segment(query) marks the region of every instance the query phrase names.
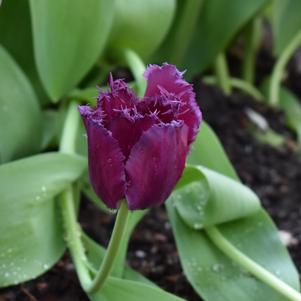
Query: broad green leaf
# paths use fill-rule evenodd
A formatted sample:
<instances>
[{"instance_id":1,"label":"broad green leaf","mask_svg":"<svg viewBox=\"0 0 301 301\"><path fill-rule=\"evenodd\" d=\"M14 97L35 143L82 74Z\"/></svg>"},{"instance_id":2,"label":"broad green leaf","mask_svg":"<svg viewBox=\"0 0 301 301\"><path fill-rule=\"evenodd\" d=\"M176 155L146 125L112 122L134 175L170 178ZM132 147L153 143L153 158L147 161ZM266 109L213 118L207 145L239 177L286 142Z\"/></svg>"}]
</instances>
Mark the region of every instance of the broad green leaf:
<instances>
[{"instance_id":1,"label":"broad green leaf","mask_svg":"<svg viewBox=\"0 0 301 301\"><path fill-rule=\"evenodd\" d=\"M300 102L295 95L285 88L283 87L281 88L280 89L280 102L279 104L281 109L284 111L285 115L286 124L294 131L296 132L298 139L298 141L301 145L301 106Z\"/></svg>"},{"instance_id":2,"label":"broad green leaf","mask_svg":"<svg viewBox=\"0 0 301 301\"><path fill-rule=\"evenodd\" d=\"M199 165L203 163L200 163L205 161L204 166L217 171L232 178L232 179L237 180L238 178L237 174L227 156L218 138L214 132L206 122L202 122L200 132L192 146L187 162L193 165Z\"/></svg>"},{"instance_id":3,"label":"broad green leaf","mask_svg":"<svg viewBox=\"0 0 301 301\"><path fill-rule=\"evenodd\" d=\"M200 229L244 217L254 213L260 209L260 204L258 199L254 192L244 185L232 179L221 174L200 166L194 167L187 167L182 178L185 181L187 170L192 169L199 173L197 179L189 184L184 186L175 194L174 203L180 216L187 225L195 229Z\"/></svg>"},{"instance_id":4,"label":"broad green leaf","mask_svg":"<svg viewBox=\"0 0 301 301\"><path fill-rule=\"evenodd\" d=\"M30 81L38 97L40 102L44 103L48 100L43 89L35 66L33 52L30 13L28 0L19 0L17 1L4 1L0 10L0 44L2 44L12 56L20 66Z\"/></svg>"},{"instance_id":5,"label":"broad green leaf","mask_svg":"<svg viewBox=\"0 0 301 301\"><path fill-rule=\"evenodd\" d=\"M90 301L113 301L117 300L128 301L142 301L140 300L149 301L184 301L184 299L178 297L162 290L162 289L139 282L134 281L115 278L111 277L100 292L90 297Z\"/></svg>"},{"instance_id":6,"label":"broad green leaf","mask_svg":"<svg viewBox=\"0 0 301 301\"><path fill-rule=\"evenodd\" d=\"M133 0L128 1L122 0L115 0L115 6L113 27L110 36L107 51L108 59L114 60L122 58L122 51L127 48L128 48L138 53L137 54L143 58L145 58L151 54L159 45L167 33L174 16L176 1L174 0L147 0L149 1Z\"/></svg>"},{"instance_id":7,"label":"broad green leaf","mask_svg":"<svg viewBox=\"0 0 301 301\"><path fill-rule=\"evenodd\" d=\"M208 1L205 1L201 9L200 17L189 48L186 54L182 67L188 70L190 75L194 75L198 72L202 71L209 67L213 62L218 54L226 49L229 44L234 37L253 16L268 3L268 0L254 0L250 1L232 0L212 0Z\"/></svg>"},{"instance_id":8,"label":"broad green leaf","mask_svg":"<svg viewBox=\"0 0 301 301\"><path fill-rule=\"evenodd\" d=\"M277 56L281 54L286 47L301 29L301 20L300 16L301 6L301 1L297 0L275 0L274 3L273 19L272 25L274 36L274 51Z\"/></svg>"},{"instance_id":9,"label":"broad green leaf","mask_svg":"<svg viewBox=\"0 0 301 301\"><path fill-rule=\"evenodd\" d=\"M158 51L157 50L151 60L156 61L163 62L167 61L176 65L180 65L181 64L189 46L194 33L196 25L198 21L203 4L206 0L192 0L188 1L184 0L177 0L176 11L174 19L169 31Z\"/></svg>"},{"instance_id":10,"label":"broad green leaf","mask_svg":"<svg viewBox=\"0 0 301 301\"><path fill-rule=\"evenodd\" d=\"M187 225L181 216L177 205L178 199L187 194L186 187L190 186L189 181L199 181L200 177L195 173L194 177L190 171L186 180L185 176L180 180L185 182L187 186L183 185L173 193L167 203L167 207L184 271L189 281L197 292L207 301L223 301L234 300L247 301L262 300L285 301L286 299L241 268L221 252L211 241L204 232ZM286 249L282 244L278 236L277 230L269 217L262 208L257 213L225 223L219 225L219 229L222 233L231 243L245 254L293 287L299 290L299 283L298 274L292 262ZM197 165L202 165L233 179L239 181L218 139L209 127L203 125L192 152L190 160ZM199 191L191 194L191 198L198 198L204 194L204 188L200 185L196 187ZM229 208L224 207L225 211L237 210L229 204ZM186 198L185 202L197 203L199 201ZM237 195L235 190L233 196ZM229 196L226 192L225 196Z\"/></svg>"},{"instance_id":11,"label":"broad green leaf","mask_svg":"<svg viewBox=\"0 0 301 301\"><path fill-rule=\"evenodd\" d=\"M41 142L41 112L34 92L27 78L12 58L0 44L0 132L0 162L6 162L15 158L30 154L39 150Z\"/></svg>"},{"instance_id":12,"label":"broad green leaf","mask_svg":"<svg viewBox=\"0 0 301 301\"><path fill-rule=\"evenodd\" d=\"M189 281L192 285L196 292L200 294L206 301L225 301L232 300L247 301L262 300L287 301L287 299L281 296L270 288L255 278L228 258L215 247L203 231L197 231L187 226L179 216L175 207L171 204L172 200L171 198L167 206L176 240L176 242L184 272ZM298 289L299 285L298 274L290 259L288 254L280 242L275 228L271 220L262 209L259 213L243 219L221 225L219 229L228 240L251 258L292 286Z\"/></svg>"},{"instance_id":13,"label":"broad green leaf","mask_svg":"<svg viewBox=\"0 0 301 301\"><path fill-rule=\"evenodd\" d=\"M52 100L56 101L62 96L73 88L82 79L97 60L101 54L104 48L112 22L114 1L108 0L91 0L87 1L77 0L72 1L66 0L30 0L30 4L32 21L35 57L39 74L45 88Z\"/></svg>"},{"instance_id":14,"label":"broad green leaf","mask_svg":"<svg viewBox=\"0 0 301 301\"><path fill-rule=\"evenodd\" d=\"M0 287L3 287L22 282L34 278L43 273L53 265L61 256L65 248L65 244L63 240L63 232L60 217L54 197L80 176L86 166L86 160L81 157L57 153L48 153L27 158L4 164L0 166L0 280Z\"/></svg>"}]
</instances>

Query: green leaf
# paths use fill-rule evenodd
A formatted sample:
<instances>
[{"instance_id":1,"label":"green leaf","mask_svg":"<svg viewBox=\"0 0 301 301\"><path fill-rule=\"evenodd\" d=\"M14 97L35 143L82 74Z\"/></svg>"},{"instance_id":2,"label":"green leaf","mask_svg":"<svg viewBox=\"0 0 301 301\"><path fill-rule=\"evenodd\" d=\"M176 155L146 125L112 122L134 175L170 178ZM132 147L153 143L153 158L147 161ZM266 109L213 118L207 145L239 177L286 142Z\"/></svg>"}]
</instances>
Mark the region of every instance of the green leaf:
<instances>
[{"instance_id":1,"label":"green leaf","mask_svg":"<svg viewBox=\"0 0 301 301\"><path fill-rule=\"evenodd\" d=\"M34 42L34 47L35 57L40 77L46 90L51 98L56 101L62 96L73 88L85 75L97 60L101 54L104 48L112 22L114 1L108 0L92 0L88 1L76 0L71 2L68 0L57 0L49 1L31 0L30 3Z\"/></svg>"},{"instance_id":2,"label":"green leaf","mask_svg":"<svg viewBox=\"0 0 301 301\"><path fill-rule=\"evenodd\" d=\"M301 23L300 13L301 9L301 2L298 0L275 0L274 3L273 20L272 25L274 36L274 52L278 57L284 50L294 37L295 37L299 31L300 33Z\"/></svg>"},{"instance_id":3,"label":"green leaf","mask_svg":"<svg viewBox=\"0 0 301 301\"><path fill-rule=\"evenodd\" d=\"M281 296L261 282L257 280L227 257L216 248L209 239L204 232L194 230L186 225L177 213L176 208L171 205L172 198L167 205L182 265L186 276L196 292L200 294L206 301L223 301L234 300L247 301L262 300L287 301L287 299ZM298 274L294 266L291 261L287 252L280 242L275 228L271 220L262 209L259 213L243 219L221 225L219 229L227 239L243 252L290 285L298 290L299 286Z\"/></svg>"},{"instance_id":4,"label":"green leaf","mask_svg":"<svg viewBox=\"0 0 301 301\"><path fill-rule=\"evenodd\" d=\"M195 290L207 301L219 301L238 300L243 301L264 300L283 301L287 300L269 287L255 278L227 257L214 245L204 231L192 228L183 217L183 213L177 204L179 198L186 198L185 202L199 203L199 199L206 191L206 186L200 185L192 188L199 190L190 195L190 200L187 197L189 182L199 181L203 177L190 171L186 180L186 175L181 179L187 186L181 185L171 196L167 203L167 207L181 261L185 274ZM263 209L259 209L256 213L251 214L247 217L237 219L230 222L219 224L219 230L233 245L245 254L294 288L299 289L299 282L297 270L292 262L286 249L282 244L278 236L277 230L269 217ZM223 149L217 138L207 125L203 124L198 138L192 150L190 161L198 165L202 165L237 181L239 180L235 174ZM214 191L219 194L215 199L222 199L224 193L229 200L228 187ZM236 211L231 200L227 209L222 203L226 215ZM233 184L233 197L237 197L236 185ZM212 183L221 187L220 183Z\"/></svg>"},{"instance_id":5,"label":"green leaf","mask_svg":"<svg viewBox=\"0 0 301 301\"><path fill-rule=\"evenodd\" d=\"M199 165L205 162L203 165L210 169L215 170L236 180L238 179L238 176L226 154L218 138L214 132L206 122L202 122L200 132L192 146L187 162L192 165Z\"/></svg>"},{"instance_id":6,"label":"green leaf","mask_svg":"<svg viewBox=\"0 0 301 301\"><path fill-rule=\"evenodd\" d=\"M201 11L197 26L185 58L182 67L188 70L189 74L193 75L208 68L213 62L219 53L224 51L234 37L247 23L269 0L255 0L251 1L231 0L211 0L209 1L204 1Z\"/></svg>"},{"instance_id":7,"label":"green leaf","mask_svg":"<svg viewBox=\"0 0 301 301\"><path fill-rule=\"evenodd\" d=\"M4 162L38 151L41 143L41 114L37 99L31 86L28 80L22 71L3 47L0 46L0 126L0 163Z\"/></svg>"},{"instance_id":8,"label":"green leaf","mask_svg":"<svg viewBox=\"0 0 301 301\"><path fill-rule=\"evenodd\" d=\"M222 223L245 217L256 212L260 209L260 204L258 199L254 192L242 184L232 179L221 174L200 166L194 167L186 167L182 180L185 180L186 174L189 169L194 169L194 171L199 173L197 179L189 184L182 187L175 195L174 200L174 204L180 216L187 225L195 229L200 229Z\"/></svg>"},{"instance_id":9,"label":"green leaf","mask_svg":"<svg viewBox=\"0 0 301 301\"><path fill-rule=\"evenodd\" d=\"M29 79L39 99L42 103L46 103L48 99L39 79L34 61L32 40L31 25L29 5L29 0L19 0L17 1L7 1L3 2L0 11L0 42L16 61L18 63Z\"/></svg>"},{"instance_id":10,"label":"green leaf","mask_svg":"<svg viewBox=\"0 0 301 301\"><path fill-rule=\"evenodd\" d=\"M174 16L176 1L174 0L150 0L146 1L134 0L130 1L116 0L115 4L114 21L112 31L109 39L107 55L110 60L120 60L123 56L122 51L127 48L128 48L138 53L137 54L143 58L148 57L160 44L167 33Z\"/></svg>"},{"instance_id":11,"label":"green leaf","mask_svg":"<svg viewBox=\"0 0 301 301\"><path fill-rule=\"evenodd\" d=\"M86 166L86 160L81 157L57 153L50 153L48 154L38 155L9 163L4 164L0 166L0 282L0 286L3 287L22 282L34 278L43 273L53 265L58 260L65 250L65 244L63 240L63 232L57 205L53 198L81 175Z\"/></svg>"},{"instance_id":12,"label":"green leaf","mask_svg":"<svg viewBox=\"0 0 301 301\"><path fill-rule=\"evenodd\" d=\"M192 38L195 31L195 28L198 21L202 6L205 1L203 0L192 0L188 1L184 0L178 0L176 7L176 13L173 22L169 31L167 35L159 49L155 53L153 58L152 56L152 61L164 62L167 60L169 62L179 66L182 62Z\"/></svg>"},{"instance_id":13,"label":"green leaf","mask_svg":"<svg viewBox=\"0 0 301 301\"><path fill-rule=\"evenodd\" d=\"M134 281L115 278L111 277L100 292L90 297L91 301L113 301L117 300L130 301L142 301L140 300L149 301L184 301L184 299L178 297L162 290L162 289L139 282Z\"/></svg>"}]
</instances>

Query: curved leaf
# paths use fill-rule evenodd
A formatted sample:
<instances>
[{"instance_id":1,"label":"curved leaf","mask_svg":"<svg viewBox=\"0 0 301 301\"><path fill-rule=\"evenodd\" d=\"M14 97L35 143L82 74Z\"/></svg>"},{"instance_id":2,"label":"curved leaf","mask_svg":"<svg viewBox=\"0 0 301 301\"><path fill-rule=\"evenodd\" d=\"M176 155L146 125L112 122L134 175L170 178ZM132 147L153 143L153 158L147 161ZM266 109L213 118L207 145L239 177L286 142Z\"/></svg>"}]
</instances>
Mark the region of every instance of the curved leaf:
<instances>
[{"instance_id":1,"label":"curved leaf","mask_svg":"<svg viewBox=\"0 0 301 301\"><path fill-rule=\"evenodd\" d=\"M274 3L274 11L272 23L274 36L274 51L277 56L279 56L290 42L296 35L300 31L301 25L300 10L301 12L301 2L298 0L276 0Z\"/></svg>"},{"instance_id":2,"label":"curved leaf","mask_svg":"<svg viewBox=\"0 0 301 301\"><path fill-rule=\"evenodd\" d=\"M221 301L236 300L245 301L262 300L285 301L285 298L269 287L255 278L227 257L215 246L204 232L187 225L179 214L178 206L174 202L178 202L179 195L185 191L185 185L180 185L178 189L173 193L167 203L167 207L184 271L189 281L197 292L207 301ZM234 221L224 223L219 225L219 229L229 242L245 254L290 285L299 290L299 280L297 271L291 260L287 251L279 239L277 230L269 217L262 208L247 217L241 218ZM196 143L192 149L191 160L196 164L205 166L237 181L239 180L235 174L217 138L207 125L203 125ZM201 180L199 174L190 172L181 179L188 187L190 182ZM194 187L197 191L190 198L198 198L204 194L202 185ZM185 202L198 202L198 200L186 199ZM228 211L237 209L229 205ZM229 197L228 192L224 195Z\"/></svg>"},{"instance_id":3,"label":"curved leaf","mask_svg":"<svg viewBox=\"0 0 301 301\"><path fill-rule=\"evenodd\" d=\"M21 0L19 1L5 1L2 5L0 11L0 44L2 44L17 62L31 82L40 101L44 104L47 100L47 96L46 96L38 76L34 61L32 40L31 25L29 5L29 0Z\"/></svg>"},{"instance_id":4,"label":"curved leaf","mask_svg":"<svg viewBox=\"0 0 301 301\"><path fill-rule=\"evenodd\" d=\"M225 49L233 38L239 31L269 0L258 0L246 1L234 0L230 1L224 0L211 0L209 1L205 1L202 7L198 23L193 37L182 66L183 67L188 70L189 74L193 75L206 69L215 59L217 55Z\"/></svg>"},{"instance_id":5,"label":"curved leaf","mask_svg":"<svg viewBox=\"0 0 301 301\"><path fill-rule=\"evenodd\" d=\"M235 180L238 180L238 176L226 154L218 138L210 127L206 122L202 122L200 133L196 138L195 142L192 145L191 151L188 157L187 162L192 165L201 165L205 158L206 162L205 166L210 169L215 170Z\"/></svg>"},{"instance_id":6,"label":"curved leaf","mask_svg":"<svg viewBox=\"0 0 301 301\"><path fill-rule=\"evenodd\" d=\"M6 162L12 159L32 153L36 151L40 148L41 141L41 114L37 99L31 86L28 80L22 71L3 47L0 46L0 132L0 162Z\"/></svg>"},{"instance_id":7,"label":"curved leaf","mask_svg":"<svg viewBox=\"0 0 301 301\"><path fill-rule=\"evenodd\" d=\"M22 282L36 277L52 266L60 257L63 253L65 246L63 239L63 233L57 209L57 205L53 198L64 189L70 183L78 178L86 167L86 160L81 157L55 153L51 153L35 156L5 164L0 166L0 283L0 287L3 287Z\"/></svg>"},{"instance_id":8,"label":"curved leaf","mask_svg":"<svg viewBox=\"0 0 301 301\"><path fill-rule=\"evenodd\" d=\"M195 167L187 167L182 178L185 179L187 172L192 169L199 173L197 179L189 184L182 187L176 194L174 201L177 211L185 223L189 226L195 229L201 229L210 226L242 218L254 213L260 209L260 204L258 199L254 192L242 184L232 179L221 174L200 166Z\"/></svg>"},{"instance_id":9,"label":"curved leaf","mask_svg":"<svg viewBox=\"0 0 301 301\"><path fill-rule=\"evenodd\" d=\"M177 213L170 201L167 206L182 264L186 276L196 291L207 301L224 301L233 300L248 301L261 300L288 301L286 299L251 275L232 261L222 253L215 246L202 231L196 231L186 225ZM260 209L260 212L247 218L224 224L218 228L227 239L243 252L290 285L298 290L299 285L298 274L290 259L288 254L280 242L275 228L272 222L264 211Z\"/></svg>"},{"instance_id":10,"label":"curved leaf","mask_svg":"<svg viewBox=\"0 0 301 301\"><path fill-rule=\"evenodd\" d=\"M62 96L76 85L90 69L100 55L105 45L112 22L114 1L108 0L92 0L88 1L76 0L71 2L68 0L55 0L49 1L31 0L30 3L34 42L34 47L35 57L40 77L46 90L51 98L56 101Z\"/></svg>"},{"instance_id":11,"label":"curved leaf","mask_svg":"<svg viewBox=\"0 0 301 301\"><path fill-rule=\"evenodd\" d=\"M174 0L150 0L146 1L136 0L127 1L123 0L115 0L114 22L108 45L107 57L112 60L120 59L122 56L122 51L127 48L137 52L138 55L145 58L151 54L159 45L167 33L174 16L176 1Z\"/></svg>"}]
</instances>

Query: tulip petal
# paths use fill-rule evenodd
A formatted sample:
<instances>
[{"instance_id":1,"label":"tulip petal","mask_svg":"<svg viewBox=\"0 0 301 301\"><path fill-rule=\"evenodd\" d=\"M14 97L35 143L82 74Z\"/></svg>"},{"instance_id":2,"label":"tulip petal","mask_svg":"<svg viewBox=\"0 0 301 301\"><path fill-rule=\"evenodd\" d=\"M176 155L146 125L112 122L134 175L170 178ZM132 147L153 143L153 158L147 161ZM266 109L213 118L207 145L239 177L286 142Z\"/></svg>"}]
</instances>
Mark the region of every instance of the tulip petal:
<instances>
[{"instance_id":1,"label":"tulip petal","mask_svg":"<svg viewBox=\"0 0 301 301\"><path fill-rule=\"evenodd\" d=\"M160 204L165 201L170 194L173 188L180 177L183 171L188 150L187 140L188 128L183 122L173 122L169 124L154 125L150 129L143 133L140 139L134 146L131 152L125 167L127 180L126 196L130 210L143 209Z\"/></svg>"},{"instance_id":2,"label":"tulip petal","mask_svg":"<svg viewBox=\"0 0 301 301\"><path fill-rule=\"evenodd\" d=\"M112 137L111 133L100 124L90 119L86 119L86 127L88 139L89 172L92 185L96 193L109 208L118 208L118 202L124 197L125 189L125 184L124 157L116 139Z\"/></svg>"},{"instance_id":3,"label":"tulip petal","mask_svg":"<svg viewBox=\"0 0 301 301\"><path fill-rule=\"evenodd\" d=\"M181 102L181 105L176 115L175 115L177 120L183 120L189 128L189 133L188 138L189 144L194 141L199 127L202 116L195 99L195 94L193 91L192 85L187 82L183 79L183 75L174 65L164 64L162 66L154 65L150 65L145 72L144 76L147 81L147 87L145 95L147 97L153 97L157 96L164 97L168 100L173 101L177 99Z\"/></svg>"},{"instance_id":4,"label":"tulip petal","mask_svg":"<svg viewBox=\"0 0 301 301\"><path fill-rule=\"evenodd\" d=\"M113 80L112 75L110 75L110 79L109 83L111 91L107 92L100 92L97 101L97 107L101 109L105 114L108 119L117 116L119 112L125 109L129 109L135 107L137 101L137 97L134 93L123 80L117 79L119 80Z\"/></svg>"},{"instance_id":5,"label":"tulip petal","mask_svg":"<svg viewBox=\"0 0 301 301\"><path fill-rule=\"evenodd\" d=\"M175 95L180 94L187 89L192 90L192 86L187 82L183 78L183 73L178 70L174 65L164 63L162 66L154 65L149 65L144 74L144 76L147 82L147 88L144 96L150 97L157 96L161 95L161 88L171 93L174 93Z\"/></svg>"},{"instance_id":6,"label":"tulip petal","mask_svg":"<svg viewBox=\"0 0 301 301\"><path fill-rule=\"evenodd\" d=\"M118 142L123 154L127 160L132 148L137 142L141 136L143 132L147 130L157 122L159 122L155 118L150 116L146 116L130 120L132 119L122 116L118 116L111 120L107 127L107 129L111 132L113 136Z\"/></svg>"}]
</instances>

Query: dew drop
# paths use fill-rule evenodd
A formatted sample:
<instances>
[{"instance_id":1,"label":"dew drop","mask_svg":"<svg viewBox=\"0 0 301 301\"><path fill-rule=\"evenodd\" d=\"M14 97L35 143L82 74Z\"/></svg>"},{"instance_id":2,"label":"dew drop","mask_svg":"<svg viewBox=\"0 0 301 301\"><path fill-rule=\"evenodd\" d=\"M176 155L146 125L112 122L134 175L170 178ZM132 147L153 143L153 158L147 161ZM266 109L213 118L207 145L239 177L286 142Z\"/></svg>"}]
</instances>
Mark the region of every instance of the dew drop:
<instances>
[{"instance_id":1,"label":"dew drop","mask_svg":"<svg viewBox=\"0 0 301 301\"><path fill-rule=\"evenodd\" d=\"M223 265L218 263L216 265L215 263L212 267L212 270L215 272L219 272L223 269Z\"/></svg>"},{"instance_id":2,"label":"dew drop","mask_svg":"<svg viewBox=\"0 0 301 301\"><path fill-rule=\"evenodd\" d=\"M278 277L279 276L281 275L281 272L278 270L276 270L275 273Z\"/></svg>"},{"instance_id":3,"label":"dew drop","mask_svg":"<svg viewBox=\"0 0 301 301\"><path fill-rule=\"evenodd\" d=\"M204 224L198 223L194 223L193 226L193 228L198 230L201 229L202 229L203 225Z\"/></svg>"},{"instance_id":4,"label":"dew drop","mask_svg":"<svg viewBox=\"0 0 301 301\"><path fill-rule=\"evenodd\" d=\"M43 264L43 269L46 270L50 267L49 266L48 264Z\"/></svg>"}]
</instances>

